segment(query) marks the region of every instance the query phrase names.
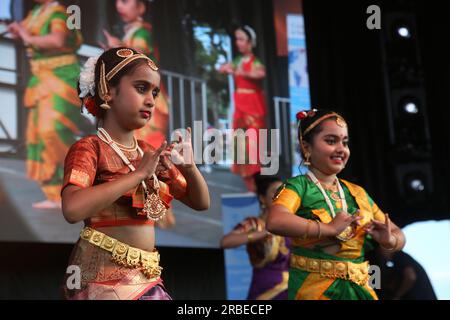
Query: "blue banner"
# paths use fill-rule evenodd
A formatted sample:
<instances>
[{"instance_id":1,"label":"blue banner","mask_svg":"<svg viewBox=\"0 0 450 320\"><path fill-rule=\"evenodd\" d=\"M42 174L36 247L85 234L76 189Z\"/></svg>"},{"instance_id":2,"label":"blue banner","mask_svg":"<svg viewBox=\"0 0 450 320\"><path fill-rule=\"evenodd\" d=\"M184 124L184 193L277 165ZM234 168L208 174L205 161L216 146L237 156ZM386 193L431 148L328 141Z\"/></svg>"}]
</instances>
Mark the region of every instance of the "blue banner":
<instances>
[{"instance_id":1,"label":"blue banner","mask_svg":"<svg viewBox=\"0 0 450 320\"><path fill-rule=\"evenodd\" d=\"M303 15L297 14L287 14L287 31L288 53L288 67L289 81L290 103L290 113L291 137L297 137L297 126L296 113L301 110L309 110L311 107L307 59L306 42L304 26L304 20ZM297 139L293 139L291 149L293 150L292 159L292 172L293 176L300 174L299 165L301 161L301 157L298 151L299 147Z\"/></svg>"},{"instance_id":2,"label":"blue banner","mask_svg":"<svg viewBox=\"0 0 450 320\"><path fill-rule=\"evenodd\" d=\"M242 300L246 299L252 276L252 271L245 245L236 248L224 250L227 300ZM259 203L255 194L251 193L245 193L243 194L226 194L222 195L222 209L223 231L226 234L233 230L236 225L246 218L252 216L257 216L259 212Z\"/></svg>"}]
</instances>

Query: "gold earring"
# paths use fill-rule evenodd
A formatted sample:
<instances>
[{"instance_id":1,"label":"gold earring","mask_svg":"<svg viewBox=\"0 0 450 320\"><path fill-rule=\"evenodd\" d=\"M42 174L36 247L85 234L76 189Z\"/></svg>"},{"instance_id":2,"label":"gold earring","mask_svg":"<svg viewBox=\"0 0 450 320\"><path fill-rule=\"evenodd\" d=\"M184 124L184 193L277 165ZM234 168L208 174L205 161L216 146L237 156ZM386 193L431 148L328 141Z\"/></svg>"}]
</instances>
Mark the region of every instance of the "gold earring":
<instances>
[{"instance_id":1,"label":"gold earring","mask_svg":"<svg viewBox=\"0 0 450 320\"><path fill-rule=\"evenodd\" d=\"M104 103L100 105L101 108L105 110L108 110L112 108L109 106L107 101L104 102Z\"/></svg>"},{"instance_id":2,"label":"gold earring","mask_svg":"<svg viewBox=\"0 0 450 320\"><path fill-rule=\"evenodd\" d=\"M310 166L311 165L310 158L310 154L306 154L305 157L304 165L306 166Z\"/></svg>"},{"instance_id":3,"label":"gold earring","mask_svg":"<svg viewBox=\"0 0 450 320\"><path fill-rule=\"evenodd\" d=\"M109 96L107 95L105 95L104 99L104 103L100 105L101 108L105 110L107 110L111 109L110 105L108 103Z\"/></svg>"}]
</instances>

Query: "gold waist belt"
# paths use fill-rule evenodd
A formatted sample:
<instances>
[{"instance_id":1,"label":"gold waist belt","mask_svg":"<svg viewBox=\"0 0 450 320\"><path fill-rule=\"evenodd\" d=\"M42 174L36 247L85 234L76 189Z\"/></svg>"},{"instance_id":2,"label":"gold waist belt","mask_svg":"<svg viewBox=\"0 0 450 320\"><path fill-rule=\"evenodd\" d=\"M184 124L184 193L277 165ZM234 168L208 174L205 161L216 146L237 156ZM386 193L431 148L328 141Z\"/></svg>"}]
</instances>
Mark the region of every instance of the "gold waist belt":
<instances>
[{"instance_id":1,"label":"gold waist belt","mask_svg":"<svg viewBox=\"0 0 450 320\"><path fill-rule=\"evenodd\" d=\"M320 273L321 276L329 278L339 278L349 280L359 285L363 286L367 284L369 279L368 271L369 267L368 261L359 264L346 261L340 261L317 259L295 255L291 255L290 262L291 267L309 272Z\"/></svg>"},{"instance_id":2,"label":"gold waist belt","mask_svg":"<svg viewBox=\"0 0 450 320\"><path fill-rule=\"evenodd\" d=\"M150 279L156 279L160 277L162 268L159 265L160 257L158 251L149 252L130 246L89 227L85 227L81 232L80 237L84 240L109 252L112 254L111 260L118 265L133 268L142 268L142 271L145 276Z\"/></svg>"},{"instance_id":3,"label":"gold waist belt","mask_svg":"<svg viewBox=\"0 0 450 320\"><path fill-rule=\"evenodd\" d=\"M39 73L40 71L47 70L52 70L59 67L76 63L78 62L76 55L70 54L66 55L65 55L47 58L42 59L38 60L30 60L31 69L33 74Z\"/></svg>"}]
</instances>

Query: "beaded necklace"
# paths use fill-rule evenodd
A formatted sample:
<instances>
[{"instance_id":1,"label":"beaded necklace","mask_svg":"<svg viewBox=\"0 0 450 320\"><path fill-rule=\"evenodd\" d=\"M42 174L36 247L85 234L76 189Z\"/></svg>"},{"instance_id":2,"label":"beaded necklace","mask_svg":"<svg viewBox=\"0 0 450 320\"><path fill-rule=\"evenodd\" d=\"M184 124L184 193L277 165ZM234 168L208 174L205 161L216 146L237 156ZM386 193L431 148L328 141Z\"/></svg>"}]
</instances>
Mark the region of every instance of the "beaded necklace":
<instances>
[{"instance_id":1,"label":"beaded necklace","mask_svg":"<svg viewBox=\"0 0 450 320\"><path fill-rule=\"evenodd\" d=\"M331 202L330 198L317 178L312 171L307 171L307 175L311 180L318 188L321 192L329 208L331 215L333 218L336 216L334 208ZM338 188L339 194L339 198L342 203L342 210L346 212L347 212L347 203L346 201L344 192L342 187L337 177L336 178L336 184Z\"/></svg>"},{"instance_id":2,"label":"beaded necklace","mask_svg":"<svg viewBox=\"0 0 450 320\"><path fill-rule=\"evenodd\" d=\"M153 180L154 184L151 192L144 181L141 182L145 193L145 201L143 211L146 214L147 218L156 221L164 217L167 211L167 210L159 196L159 191L160 187L158 178L157 178L156 174L153 174ZM119 156L128 167L129 167L131 171L135 171L136 169L122 151L117 142L112 139L105 129L99 127L97 134L99 138L110 146ZM124 147L128 150L137 149L141 156L144 154L141 148L138 146L136 138L134 138L134 146L130 148L123 145L120 146Z\"/></svg>"}]
</instances>

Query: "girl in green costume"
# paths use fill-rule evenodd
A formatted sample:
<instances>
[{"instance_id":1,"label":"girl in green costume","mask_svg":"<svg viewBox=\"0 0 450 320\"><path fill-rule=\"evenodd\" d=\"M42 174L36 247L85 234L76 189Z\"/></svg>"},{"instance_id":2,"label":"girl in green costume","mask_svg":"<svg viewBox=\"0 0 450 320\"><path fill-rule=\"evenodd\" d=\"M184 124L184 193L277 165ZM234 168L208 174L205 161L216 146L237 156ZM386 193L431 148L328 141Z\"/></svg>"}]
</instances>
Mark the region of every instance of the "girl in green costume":
<instances>
[{"instance_id":1,"label":"girl in green costume","mask_svg":"<svg viewBox=\"0 0 450 320\"><path fill-rule=\"evenodd\" d=\"M80 106L76 86L80 69L76 53L82 42L81 33L77 30L69 30L66 23L68 16L65 8L56 1L46 0L36 0L37 4L21 23L14 22L7 27L9 31L15 38L20 38L27 48L27 54L30 61L32 76L28 84L24 98L24 104L29 110L26 136L27 146L27 176L31 179L38 181L47 200L32 204L36 208L47 209L61 207L60 189L62 184L64 159L69 148L76 140L76 136L80 134L79 125L86 121L80 113Z\"/></svg>"},{"instance_id":2,"label":"girl in green costume","mask_svg":"<svg viewBox=\"0 0 450 320\"><path fill-rule=\"evenodd\" d=\"M306 175L301 175L288 179L280 189L274 199L267 221L267 229L272 233L293 238L290 263L288 293L289 299L326 300L344 300L377 299L375 292L369 285L368 264L364 259L366 246L374 241L389 250L396 251L401 250L405 244L405 237L401 230L382 212L363 188L347 181L337 178L337 174L343 170L350 156L347 125L344 119L335 112L314 110L302 111L296 115L299 122L299 137L302 155L309 170Z\"/></svg>"}]
</instances>

